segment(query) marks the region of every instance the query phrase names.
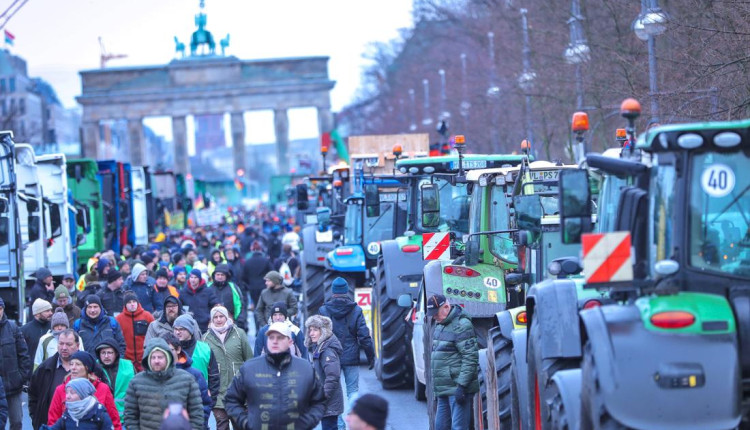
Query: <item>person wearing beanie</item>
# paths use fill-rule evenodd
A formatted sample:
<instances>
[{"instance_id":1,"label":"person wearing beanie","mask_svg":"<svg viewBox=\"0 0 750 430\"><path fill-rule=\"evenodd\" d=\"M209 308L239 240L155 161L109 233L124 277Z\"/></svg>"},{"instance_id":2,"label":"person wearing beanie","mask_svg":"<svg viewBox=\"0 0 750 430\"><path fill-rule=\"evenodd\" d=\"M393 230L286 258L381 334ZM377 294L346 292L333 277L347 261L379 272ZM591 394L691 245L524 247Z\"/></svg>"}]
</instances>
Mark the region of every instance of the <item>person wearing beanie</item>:
<instances>
[{"instance_id":1,"label":"person wearing beanie","mask_svg":"<svg viewBox=\"0 0 750 430\"><path fill-rule=\"evenodd\" d=\"M284 285L282 276L277 271L269 271L264 277L266 288L261 294L255 310L256 327L261 327L268 321L271 316L272 310L272 305L277 302L283 302L287 305L288 317L291 319L295 317L297 313L297 299L293 291Z\"/></svg>"},{"instance_id":2,"label":"person wearing beanie","mask_svg":"<svg viewBox=\"0 0 750 430\"><path fill-rule=\"evenodd\" d=\"M88 295L95 294L99 291L101 285L98 272L94 269L89 272L81 278L83 281L83 285L78 287L79 292L77 296L75 304L81 309L85 309L85 300Z\"/></svg>"},{"instance_id":3,"label":"person wearing beanie","mask_svg":"<svg viewBox=\"0 0 750 430\"><path fill-rule=\"evenodd\" d=\"M224 407L223 399L229 385L243 363L253 357L253 352L248 341L246 333L233 322L228 310L222 306L217 306L211 309L211 322L208 329L203 338L210 348L216 359L220 373L220 385L217 402L213 409L217 424L217 430L229 430L229 418ZM223 265L219 265L218 271Z\"/></svg>"},{"instance_id":4,"label":"person wearing beanie","mask_svg":"<svg viewBox=\"0 0 750 430\"><path fill-rule=\"evenodd\" d=\"M81 308L74 303L70 294L68 290L63 286L58 286L55 291L55 302L57 306L62 308L67 316L69 321L70 325L81 316Z\"/></svg>"},{"instance_id":5,"label":"person wearing beanie","mask_svg":"<svg viewBox=\"0 0 750 430\"><path fill-rule=\"evenodd\" d=\"M186 310L192 314L200 329L199 335L207 330L210 317L210 309L216 305L221 304L214 288L208 288L200 270L194 268L190 273L187 286L180 291L179 296L183 306Z\"/></svg>"},{"instance_id":6,"label":"person wearing beanie","mask_svg":"<svg viewBox=\"0 0 750 430\"><path fill-rule=\"evenodd\" d=\"M118 351L117 346L111 339L103 339L96 347L97 360L103 372L106 381L113 393L116 407L121 417L124 412L125 397L127 388L130 382L135 375L135 368L132 362L121 357Z\"/></svg>"},{"instance_id":7,"label":"person wearing beanie","mask_svg":"<svg viewBox=\"0 0 750 430\"><path fill-rule=\"evenodd\" d=\"M263 252L262 247L259 242L254 247L242 266L241 284L246 288L246 293L250 295L251 301L251 307L256 307L259 302L261 294L265 287L264 275L273 270L273 265L271 259Z\"/></svg>"},{"instance_id":8,"label":"person wearing beanie","mask_svg":"<svg viewBox=\"0 0 750 430\"><path fill-rule=\"evenodd\" d=\"M44 299L36 299L32 305L32 313L34 318L21 327L21 331L27 344L29 352L33 353L36 351L40 338L49 332L51 325L50 320L53 314L52 305Z\"/></svg>"},{"instance_id":9,"label":"person wearing beanie","mask_svg":"<svg viewBox=\"0 0 750 430\"><path fill-rule=\"evenodd\" d=\"M125 399L125 410L123 417L125 427L131 429L158 430L163 419L163 413L170 402L182 403L187 411L192 429L202 429L204 425L204 417L200 390L194 378L187 371L175 368L175 361L170 348L166 341L160 338L153 338L146 343L142 365L145 370L134 377L128 387Z\"/></svg>"},{"instance_id":10,"label":"person wearing beanie","mask_svg":"<svg viewBox=\"0 0 750 430\"><path fill-rule=\"evenodd\" d=\"M304 335L299 327L292 322L288 317L287 307L285 302L277 302L272 305L271 310L272 314L266 325L261 328L257 333L255 343L255 357L258 357L265 353L265 346L267 342L267 338L266 334L271 324L278 322L283 322L289 327L292 337L293 343L290 347L291 354L304 359L308 359L307 349L304 344Z\"/></svg>"},{"instance_id":11,"label":"person wearing beanie","mask_svg":"<svg viewBox=\"0 0 750 430\"><path fill-rule=\"evenodd\" d=\"M36 279L32 287L27 290L27 294L26 301L29 308L27 320L31 320L33 316L31 308L31 304L37 299L42 299L51 303L53 300L55 287L53 277L51 272L48 268L40 267L34 274Z\"/></svg>"},{"instance_id":12,"label":"person wearing beanie","mask_svg":"<svg viewBox=\"0 0 750 430\"><path fill-rule=\"evenodd\" d=\"M141 260L143 264L147 270L152 271L154 270L157 262L157 257L155 253L151 251L148 251L142 254L141 255Z\"/></svg>"},{"instance_id":13,"label":"person wearing beanie","mask_svg":"<svg viewBox=\"0 0 750 430\"><path fill-rule=\"evenodd\" d=\"M99 275L99 279L106 279L107 275L112 269L111 260L105 257L101 257L96 265L96 270Z\"/></svg>"},{"instance_id":14,"label":"person wearing beanie","mask_svg":"<svg viewBox=\"0 0 750 430\"><path fill-rule=\"evenodd\" d=\"M58 352L58 339L60 334L65 330L70 328L70 324L67 316L62 308L58 307L50 318L51 329L44 335L40 338L34 355L33 369L35 370L46 360L54 355ZM80 348L84 348L81 344L79 339Z\"/></svg>"},{"instance_id":15,"label":"person wearing beanie","mask_svg":"<svg viewBox=\"0 0 750 430\"><path fill-rule=\"evenodd\" d=\"M346 388L347 405L356 397L358 392L360 350L364 351L368 361L368 369L373 369L375 360L374 345L361 308L354 301L350 293L350 287L346 279L342 277L336 277L331 284L332 295L319 310L319 314L332 320L334 333L342 344L343 350L340 360Z\"/></svg>"},{"instance_id":16,"label":"person wearing beanie","mask_svg":"<svg viewBox=\"0 0 750 430\"><path fill-rule=\"evenodd\" d=\"M247 313L243 298L243 293L239 287L232 281L232 272L229 265L222 263L216 266L213 272L212 281L208 288L214 288L220 303L231 312L231 317L237 326L244 330L247 330Z\"/></svg>"},{"instance_id":17,"label":"person wearing beanie","mask_svg":"<svg viewBox=\"0 0 750 430\"><path fill-rule=\"evenodd\" d=\"M67 288L71 298L71 300L75 301L77 295L76 282L76 278L74 274L67 274L63 276L62 285Z\"/></svg>"},{"instance_id":18,"label":"person wearing beanie","mask_svg":"<svg viewBox=\"0 0 750 430\"><path fill-rule=\"evenodd\" d=\"M209 428L208 423L214 402L208 392L208 384L205 378L201 372L192 366L193 362L192 358L182 349L181 342L174 334L170 332L162 335L162 339L166 341L172 352L176 368L181 369L191 374L195 380L199 387L201 394L204 416L204 422L205 428Z\"/></svg>"},{"instance_id":19,"label":"person wearing beanie","mask_svg":"<svg viewBox=\"0 0 750 430\"><path fill-rule=\"evenodd\" d=\"M175 321L173 327L173 333L180 341L182 349L193 361L192 367L200 371L208 383L213 405L217 403L220 384L220 375L216 356L209 345L205 342L201 340L201 333L197 323L190 314L186 314L178 317Z\"/></svg>"},{"instance_id":20,"label":"person wearing beanie","mask_svg":"<svg viewBox=\"0 0 750 430\"><path fill-rule=\"evenodd\" d=\"M116 270L112 270L107 275L107 283L102 285L100 290L97 293L101 301L103 307L107 314L116 317L121 312L124 303L123 298L124 292L122 288L124 282L122 274Z\"/></svg>"},{"instance_id":21,"label":"person wearing beanie","mask_svg":"<svg viewBox=\"0 0 750 430\"><path fill-rule=\"evenodd\" d=\"M350 412L346 418L346 422L350 430L384 430L386 425L388 414L388 402L380 396L368 393L361 396L355 400Z\"/></svg>"},{"instance_id":22,"label":"person wearing beanie","mask_svg":"<svg viewBox=\"0 0 750 430\"><path fill-rule=\"evenodd\" d=\"M173 274L173 279L169 282L169 286L173 287L176 292L178 298L179 294L179 291L186 286L187 282L187 273L184 267L174 266L172 270Z\"/></svg>"},{"instance_id":23,"label":"person wearing beanie","mask_svg":"<svg viewBox=\"0 0 750 430\"><path fill-rule=\"evenodd\" d=\"M213 273L217 266L221 264L225 264L226 262L220 250L218 249L213 249L210 251L209 258L207 264L209 277L212 277Z\"/></svg>"},{"instance_id":24,"label":"person wearing beanie","mask_svg":"<svg viewBox=\"0 0 750 430\"><path fill-rule=\"evenodd\" d=\"M154 321L154 317L148 311L144 310L138 301L137 295L132 291L127 291L123 296L124 306L121 313L115 318L121 328L126 347L125 358L133 363L137 372L142 371L141 362L143 355L145 337L150 323Z\"/></svg>"},{"instance_id":25,"label":"person wearing beanie","mask_svg":"<svg viewBox=\"0 0 750 430\"><path fill-rule=\"evenodd\" d=\"M173 333L173 324L177 317L185 313L182 307L182 304L179 298L171 296L167 296L164 300L163 305L163 312L159 315L154 315L155 319L149 326L144 340L144 344L154 337L161 337L165 333Z\"/></svg>"},{"instance_id":26,"label":"person wearing beanie","mask_svg":"<svg viewBox=\"0 0 750 430\"><path fill-rule=\"evenodd\" d=\"M96 397L96 389L90 381L82 378L70 380L66 385L61 385L64 390L64 411L61 417L52 426L47 428L50 430L77 429L91 429L102 430L114 428L114 424L104 405L102 405Z\"/></svg>"},{"instance_id":27,"label":"person wearing beanie","mask_svg":"<svg viewBox=\"0 0 750 430\"><path fill-rule=\"evenodd\" d=\"M95 354L95 346L99 344L101 340L110 338L114 340L118 345L119 352L124 355L126 348L121 328L117 321L106 312L102 307L101 301L98 295L93 294L86 297L84 314L79 319L75 321L72 327L79 335L82 341L85 345L85 350L91 354Z\"/></svg>"},{"instance_id":28,"label":"person wearing beanie","mask_svg":"<svg viewBox=\"0 0 750 430\"><path fill-rule=\"evenodd\" d=\"M309 359L313 366L317 375L323 383L326 405L321 424L322 430L337 430L339 417L344 411L344 401L341 383L341 374L340 357L342 350L341 344L332 331L332 323L329 317L314 314L305 321L306 330L305 345L310 352Z\"/></svg>"},{"instance_id":29,"label":"person wearing beanie","mask_svg":"<svg viewBox=\"0 0 750 430\"><path fill-rule=\"evenodd\" d=\"M179 293L178 289L174 287L169 284L169 274L168 270L164 268L160 268L160 269L156 271L155 275L154 296L154 300L157 300L161 303L163 303L165 298L170 295L175 297L179 297Z\"/></svg>"},{"instance_id":30,"label":"person wearing beanie","mask_svg":"<svg viewBox=\"0 0 750 430\"><path fill-rule=\"evenodd\" d=\"M155 283L154 279L149 277L149 270L142 264L135 264L129 277L130 283L125 289L135 292L138 297L138 301L144 309L151 313L162 310L163 301L159 301L159 297L155 297L155 291L154 287Z\"/></svg>"},{"instance_id":31,"label":"person wearing beanie","mask_svg":"<svg viewBox=\"0 0 750 430\"><path fill-rule=\"evenodd\" d=\"M87 395L93 395L104 408L112 422L114 430L121 430L122 426L120 421L120 417L115 405L114 398L109 386L97 376L97 372L101 372L93 355L84 351L77 351L72 354L70 358L70 374L55 390L50 405L47 423L48 426L52 426L62 417L66 407L65 403L66 397L66 388L73 381L77 379L82 379L89 382L94 389ZM72 384L75 387L84 387L85 383L77 382Z\"/></svg>"}]
</instances>

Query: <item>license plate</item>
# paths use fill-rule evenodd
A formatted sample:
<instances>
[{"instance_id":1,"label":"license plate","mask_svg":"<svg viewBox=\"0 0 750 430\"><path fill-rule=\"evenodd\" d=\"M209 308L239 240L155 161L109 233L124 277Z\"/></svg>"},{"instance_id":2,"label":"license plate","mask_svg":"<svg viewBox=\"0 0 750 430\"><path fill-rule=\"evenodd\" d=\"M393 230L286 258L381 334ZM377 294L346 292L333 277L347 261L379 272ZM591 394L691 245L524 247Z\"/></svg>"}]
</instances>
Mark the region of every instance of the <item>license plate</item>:
<instances>
[{"instance_id":1,"label":"license plate","mask_svg":"<svg viewBox=\"0 0 750 430\"><path fill-rule=\"evenodd\" d=\"M557 181L559 174L560 170L553 170L551 171L531 171L531 177L533 181Z\"/></svg>"},{"instance_id":2,"label":"license plate","mask_svg":"<svg viewBox=\"0 0 750 430\"><path fill-rule=\"evenodd\" d=\"M487 160L463 160L462 164L464 169L481 169L487 167ZM458 161L451 161L451 169L458 169L459 165Z\"/></svg>"}]
</instances>

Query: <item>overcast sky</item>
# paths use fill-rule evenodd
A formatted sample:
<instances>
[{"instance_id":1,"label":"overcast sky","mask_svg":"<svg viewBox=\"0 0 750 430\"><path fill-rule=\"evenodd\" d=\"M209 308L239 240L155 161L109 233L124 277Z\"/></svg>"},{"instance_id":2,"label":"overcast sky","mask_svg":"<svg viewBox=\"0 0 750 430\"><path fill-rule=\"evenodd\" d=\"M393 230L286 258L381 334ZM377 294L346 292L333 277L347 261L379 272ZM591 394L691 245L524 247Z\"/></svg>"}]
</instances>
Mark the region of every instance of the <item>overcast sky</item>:
<instances>
[{"instance_id":1,"label":"overcast sky","mask_svg":"<svg viewBox=\"0 0 750 430\"><path fill-rule=\"evenodd\" d=\"M110 67L167 64L175 55L174 35L186 43L194 29L194 15L198 12L199 0L29 0L24 7L13 17L5 28L17 37L11 52L26 59L30 76L39 76L51 83L66 107L76 106L74 97L80 94L80 80L77 70L98 68L100 50L97 38L101 36L109 52L127 54L127 58L110 61ZM217 41L230 32L231 43L227 53L242 59L249 59L329 55L329 75L337 83L331 95L333 110L339 110L351 100L358 86L362 67L367 62L361 57L369 42L390 40L398 36L398 29L411 27L411 0L206 0L207 26ZM248 141L271 141L273 136L272 115L268 112L248 115ZM290 113L290 135L291 139L316 136L317 124L312 110ZM0 8L4 11L14 0L0 0Z\"/></svg>"}]
</instances>

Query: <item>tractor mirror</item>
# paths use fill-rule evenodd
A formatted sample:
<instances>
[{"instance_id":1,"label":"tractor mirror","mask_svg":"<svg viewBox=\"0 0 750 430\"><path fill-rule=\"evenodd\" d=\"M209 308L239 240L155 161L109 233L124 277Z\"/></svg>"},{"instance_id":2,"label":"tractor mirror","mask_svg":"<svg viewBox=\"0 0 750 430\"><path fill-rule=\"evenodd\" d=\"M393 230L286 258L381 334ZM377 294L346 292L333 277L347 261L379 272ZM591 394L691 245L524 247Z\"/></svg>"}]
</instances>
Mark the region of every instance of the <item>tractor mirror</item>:
<instances>
[{"instance_id":1,"label":"tractor mirror","mask_svg":"<svg viewBox=\"0 0 750 430\"><path fill-rule=\"evenodd\" d=\"M407 308L411 308L413 305L413 301L411 295L407 294L400 294L397 299L397 303L399 307Z\"/></svg>"},{"instance_id":2,"label":"tractor mirror","mask_svg":"<svg viewBox=\"0 0 750 430\"><path fill-rule=\"evenodd\" d=\"M542 210L541 201L539 195L524 195L514 197L514 206L516 214L517 224L517 228L520 230L525 230L533 233L537 233L541 231L541 224Z\"/></svg>"},{"instance_id":3,"label":"tractor mirror","mask_svg":"<svg viewBox=\"0 0 750 430\"><path fill-rule=\"evenodd\" d=\"M366 217L376 217L380 215L380 199L378 186L374 184L368 184L364 186L365 197Z\"/></svg>"},{"instance_id":4,"label":"tractor mirror","mask_svg":"<svg viewBox=\"0 0 750 430\"><path fill-rule=\"evenodd\" d=\"M562 218L574 218L591 217L591 200L588 173L584 170L571 170L560 171L559 183L560 205L560 213Z\"/></svg>"},{"instance_id":5,"label":"tractor mirror","mask_svg":"<svg viewBox=\"0 0 750 430\"><path fill-rule=\"evenodd\" d=\"M326 226L329 224L330 220L330 214L331 212L329 208L325 207L320 207L316 209L317 220L318 224L323 225L321 226Z\"/></svg>"},{"instance_id":6,"label":"tractor mirror","mask_svg":"<svg viewBox=\"0 0 750 430\"><path fill-rule=\"evenodd\" d=\"M437 227L440 222L440 215L439 192L437 185L429 183L431 184L423 184L420 188L421 205L422 215L422 226L429 228Z\"/></svg>"},{"instance_id":7,"label":"tractor mirror","mask_svg":"<svg viewBox=\"0 0 750 430\"><path fill-rule=\"evenodd\" d=\"M473 266L479 263L480 246L479 248L480 236L470 236L466 245L465 258L465 262L466 266Z\"/></svg>"},{"instance_id":8,"label":"tractor mirror","mask_svg":"<svg viewBox=\"0 0 750 430\"><path fill-rule=\"evenodd\" d=\"M298 210L307 210L309 206L307 188L305 184L298 184L295 188L295 200L296 206Z\"/></svg>"}]
</instances>

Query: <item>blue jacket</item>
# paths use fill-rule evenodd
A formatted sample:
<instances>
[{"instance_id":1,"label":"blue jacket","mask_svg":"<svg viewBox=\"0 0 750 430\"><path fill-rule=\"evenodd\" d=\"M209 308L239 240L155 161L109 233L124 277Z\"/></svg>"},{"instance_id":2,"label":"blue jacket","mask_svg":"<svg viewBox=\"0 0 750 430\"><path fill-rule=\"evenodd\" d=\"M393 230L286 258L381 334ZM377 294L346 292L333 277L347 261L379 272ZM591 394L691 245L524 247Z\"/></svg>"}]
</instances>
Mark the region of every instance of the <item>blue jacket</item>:
<instances>
[{"instance_id":1,"label":"blue jacket","mask_svg":"<svg viewBox=\"0 0 750 430\"><path fill-rule=\"evenodd\" d=\"M182 303L183 308L190 312L195 320L198 324L201 333L206 333L210 319L210 310L216 305L221 303L214 288L207 288L206 282L202 281L201 285L194 291L188 286L181 289L179 298ZM196 337L200 337L200 334L196 334Z\"/></svg>"},{"instance_id":2,"label":"blue jacket","mask_svg":"<svg viewBox=\"0 0 750 430\"><path fill-rule=\"evenodd\" d=\"M211 413L213 404L212 400L208 392L208 386L207 382L200 371L192 367L192 358L183 351L181 351L180 356L176 364L176 368L185 370L193 376L197 383L200 390L204 413L205 428L208 428L209 417ZM181 361L184 357L185 361Z\"/></svg>"},{"instance_id":3,"label":"blue jacket","mask_svg":"<svg viewBox=\"0 0 750 430\"><path fill-rule=\"evenodd\" d=\"M265 348L267 341L266 333L269 327L269 324L265 324L258 332L256 336L254 352L254 356L257 357L261 356ZM301 330L297 333L292 333L292 338L296 347L300 352L300 358L306 359L308 358L307 349L304 344L304 334Z\"/></svg>"},{"instance_id":4,"label":"blue jacket","mask_svg":"<svg viewBox=\"0 0 750 430\"><path fill-rule=\"evenodd\" d=\"M340 360L342 366L348 366L359 365L360 349L363 349L369 362L374 361L374 348L372 339L361 308L347 295L337 295L331 297L319 310L320 315L331 318L333 325L333 331L343 347L343 351Z\"/></svg>"},{"instance_id":5,"label":"blue jacket","mask_svg":"<svg viewBox=\"0 0 750 430\"><path fill-rule=\"evenodd\" d=\"M144 309L153 314L154 312L163 310L163 298L160 300L155 293L154 285L156 281L152 281L152 277L145 283L133 282L128 286L123 286L123 288L134 292L138 298L139 302Z\"/></svg>"},{"instance_id":6,"label":"blue jacket","mask_svg":"<svg viewBox=\"0 0 750 430\"><path fill-rule=\"evenodd\" d=\"M121 356L125 357L126 347L122 330L119 324L113 317L107 315L106 310L102 309L99 317L95 320L91 320L84 312L79 319L75 321L72 328L78 333L82 341L86 351L96 357L95 347L101 343L104 339L112 339L119 347L119 352Z\"/></svg>"},{"instance_id":7,"label":"blue jacket","mask_svg":"<svg viewBox=\"0 0 750 430\"><path fill-rule=\"evenodd\" d=\"M57 420L53 426L49 427L44 425L40 428L43 430L70 430L74 429L83 430L111 430L113 426L111 419L106 410L101 404L97 403L77 424L66 409L61 418Z\"/></svg>"},{"instance_id":8,"label":"blue jacket","mask_svg":"<svg viewBox=\"0 0 750 430\"><path fill-rule=\"evenodd\" d=\"M0 378L0 428L4 430L7 422L9 406L8 405L2 378Z\"/></svg>"}]
</instances>

